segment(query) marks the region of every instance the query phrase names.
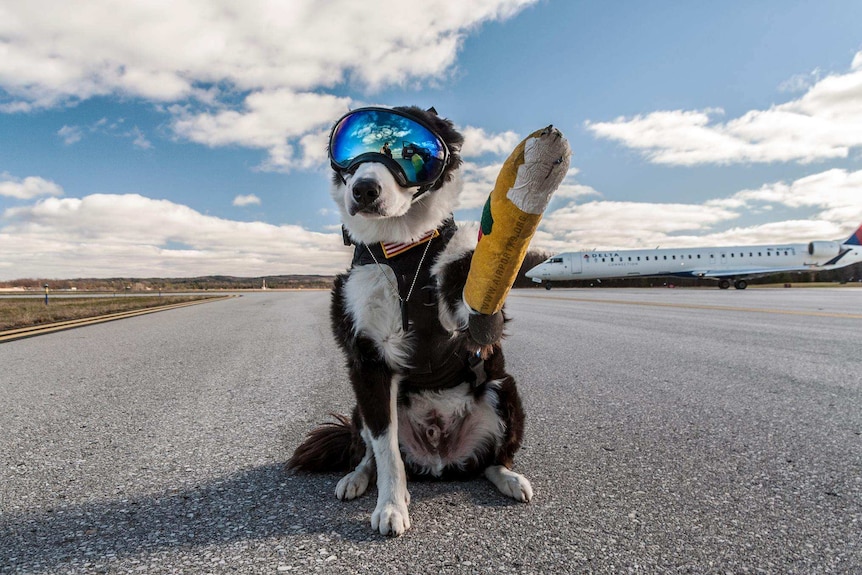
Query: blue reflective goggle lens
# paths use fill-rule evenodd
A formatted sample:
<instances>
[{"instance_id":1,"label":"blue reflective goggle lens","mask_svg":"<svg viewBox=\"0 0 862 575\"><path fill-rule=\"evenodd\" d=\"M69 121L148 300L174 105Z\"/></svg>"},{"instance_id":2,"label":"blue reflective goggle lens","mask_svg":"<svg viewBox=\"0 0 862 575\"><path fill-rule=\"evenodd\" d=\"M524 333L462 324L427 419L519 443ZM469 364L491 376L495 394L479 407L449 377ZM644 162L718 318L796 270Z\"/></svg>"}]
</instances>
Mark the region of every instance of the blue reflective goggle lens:
<instances>
[{"instance_id":1,"label":"blue reflective goggle lens","mask_svg":"<svg viewBox=\"0 0 862 575\"><path fill-rule=\"evenodd\" d=\"M448 149L442 139L429 128L410 117L393 110L373 108L365 108L355 110L339 120L333 129L330 138L329 152L331 163L336 169L347 170L364 161L381 160L381 156L390 159L382 161L390 167L397 166L408 187L432 184L442 175L448 156Z\"/></svg>"}]
</instances>

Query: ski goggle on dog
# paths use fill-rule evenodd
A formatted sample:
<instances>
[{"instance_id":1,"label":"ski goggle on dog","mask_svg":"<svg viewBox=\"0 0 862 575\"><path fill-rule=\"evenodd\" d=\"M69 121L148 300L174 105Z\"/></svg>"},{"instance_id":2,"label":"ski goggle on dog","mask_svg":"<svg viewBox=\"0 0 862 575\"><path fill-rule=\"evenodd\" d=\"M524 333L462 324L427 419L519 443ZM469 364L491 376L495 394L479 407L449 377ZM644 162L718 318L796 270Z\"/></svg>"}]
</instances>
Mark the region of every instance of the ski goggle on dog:
<instances>
[{"instance_id":1,"label":"ski goggle on dog","mask_svg":"<svg viewBox=\"0 0 862 575\"><path fill-rule=\"evenodd\" d=\"M383 108L368 107L353 110L336 122L330 135L329 154L331 165L339 174L352 173L360 163L372 161L382 163L387 167L402 187L418 187L426 189L432 186L442 175L449 158L449 151L444 141L434 130L419 119L401 111Z\"/></svg>"}]
</instances>

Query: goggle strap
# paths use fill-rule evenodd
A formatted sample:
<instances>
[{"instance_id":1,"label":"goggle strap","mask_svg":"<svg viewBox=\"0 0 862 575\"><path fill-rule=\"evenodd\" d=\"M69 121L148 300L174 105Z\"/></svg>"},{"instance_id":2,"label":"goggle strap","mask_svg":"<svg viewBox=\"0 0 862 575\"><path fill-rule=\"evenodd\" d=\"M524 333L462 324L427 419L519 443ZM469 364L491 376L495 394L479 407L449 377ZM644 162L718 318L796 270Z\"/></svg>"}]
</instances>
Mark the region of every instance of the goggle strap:
<instances>
[{"instance_id":1,"label":"goggle strap","mask_svg":"<svg viewBox=\"0 0 862 575\"><path fill-rule=\"evenodd\" d=\"M337 174L341 181L343 185L347 186L347 181L343 173L344 171L333 163L331 163L331 166L334 172Z\"/></svg>"},{"instance_id":2,"label":"goggle strap","mask_svg":"<svg viewBox=\"0 0 862 575\"><path fill-rule=\"evenodd\" d=\"M419 188L417 192L413 194L412 198L412 202L414 202L418 200L420 196L424 195L426 192L430 191L431 186L427 185Z\"/></svg>"}]
</instances>

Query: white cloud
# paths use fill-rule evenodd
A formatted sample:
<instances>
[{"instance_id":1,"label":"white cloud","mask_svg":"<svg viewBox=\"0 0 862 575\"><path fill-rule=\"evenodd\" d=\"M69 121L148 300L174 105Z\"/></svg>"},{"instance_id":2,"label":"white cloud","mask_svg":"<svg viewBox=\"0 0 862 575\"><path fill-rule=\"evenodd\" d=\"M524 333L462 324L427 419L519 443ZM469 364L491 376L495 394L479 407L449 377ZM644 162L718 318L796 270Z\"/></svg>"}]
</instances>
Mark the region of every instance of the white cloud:
<instances>
[{"instance_id":1,"label":"white cloud","mask_svg":"<svg viewBox=\"0 0 862 575\"><path fill-rule=\"evenodd\" d=\"M332 273L342 271L349 263L349 251L343 246L339 234L313 232L294 225L277 226L259 222L240 222L204 215L188 207L165 200L156 200L137 195L94 194L83 198L46 198L30 206L7 209L0 219L0 275L7 279L32 276L53 277L165 276L172 277L215 274L254 275L292 273Z\"/></svg>"},{"instance_id":2,"label":"white cloud","mask_svg":"<svg viewBox=\"0 0 862 575\"><path fill-rule=\"evenodd\" d=\"M253 194L249 194L247 195L237 195L234 199L232 205L237 206L260 205L261 203L260 198Z\"/></svg>"},{"instance_id":3,"label":"white cloud","mask_svg":"<svg viewBox=\"0 0 862 575\"><path fill-rule=\"evenodd\" d=\"M493 188L500 170L503 164L502 162L488 165L481 165L466 161L462 164L460 172L462 191L459 197L458 209L465 209L482 208Z\"/></svg>"},{"instance_id":4,"label":"white cloud","mask_svg":"<svg viewBox=\"0 0 862 575\"><path fill-rule=\"evenodd\" d=\"M110 121L106 118L102 118L91 124L83 126L77 125L64 125L57 133L66 145L72 145L82 140L85 136L94 135L109 136L117 138L130 138L134 147L144 150L152 149L153 145L140 128L136 126L129 130L123 130L126 119L120 118L114 121Z\"/></svg>"},{"instance_id":5,"label":"white cloud","mask_svg":"<svg viewBox=\"0 0 862 575\"><path fill-rule=\"evenodd\" d=\"M739 214L723 208L689 204L658 204L611 201L592 201L582 204L571 204L546 215L541 224L542 230L551 234L555 240L578 246L586 250L595 247L654 247L659 244L666 245L672 234L690 236L707 231L713 226L736 218Z\"/></svg>"},{"instance_id":6,"label":"white cloud","mask_svg":"<svg viewBox=\"0 0 862 575\"><path fill-rule=\"evenodd\" d=\"M756 190L743 190L726 197L709 200L701 204L670 204L635 202L595 201L579 204L573 202L546 214L533 241L533 247L553 251L585 249L613 249L754 244L846 239L862 222L862 170L854 172L834 169L801 178L790 183L778 182L767 184ZM743 215L770 211L777 207L807 211L806 217L746 226L727 226Z\"/></svg>"},{"instance_id":7,"label":"white cloud","mask_svg":"<svg viewBox=\"0 0 862 575\"><path fill-rule=\"evenodd\" d=\"M307 169L328 165L328 141L330 130L328 124L325 129L318 132L314 132L304 135L299 141L299 148L301 151L299 165L300 168Z\"/></svg>"},{"instance_id":8,"label":"white cloud","mask_svg":"<svg viewBox=\"0 0 862 575\"><path fill-rule=\"evenodd\" d=\"M462 192L459 197L459 209L468 209L481 208L485 203L495 184L504 162L481 165L466 161L462 164L461 173ZM577 168L571 168L554 195L554 199L576 199L588 196L601 195L591 187L575 182L575 177L578 172Z\"/></svg>"},{"instance_id":9,"label":"white cloud","mask_svg":"<svg viewBox=\"0 0 862 575\"><path fill-rule=\"evenodd\" d=\"M797 74L782 82L778 87L779 91L793 93L804 92L809 89L821 79L821 70L818 68L807 74Z\"/></svg>"},{"instance_id":10,"label":"white cloud","mask_svg":"<svg viewBox=\"0 0 862 575\"><path fill-rule=\"evenodd\" d=\"M350 100L326 94L308 93L298 93L287 90L266 92L255 92L246 97L241 111L223 109L213 113L193 113L177 107L173 128L179 134L191 140L211 146L239 144L249 147L268 148L283 143L286 137L300 136L321 125L330 123L348 111Z\"/></svg>"},{"instance_id":11,"label":"white cloud","mask_svg":"<svg viewBox=\"0 0 862 575\"><path fill-rule=\"evenodd\" d=\"M577 183L575 177L580 171L576 168L572 167L568 171L560 186L554 194L554 199L576 199L588 196L602 196L599 192L587 185Z\"/></svg>"},{"instance_id":12,"label":"white cloud","mask_svg":"<svg viewBox=\"0 0 862 575\"><path fill-rule=\"evenodd\" d=\"M350 101L327 92L348 83L373 91L389 86L420 86L424 82L437 82L449 74L465 36L484 22L509 18L536 0L477 0L458 2L431 0L406 8L401 0L371 2L296 0L290 2L178 0L170 4L171 17L166 17L164 4L140 0L94 0L78 4L33 0L0 5L0 91L0 112L21 112L76 103L96 96L121 95L167 104L175 116L172 126L179 136L210 146L238 145L266 150L269 158L260 167L277 171L309 166L321 156L297 141L314 132L346 110ZM79 140L83 133L71 127L61 135L68 144ZM146 147L146 139L136 138L136 146ZM238 95L246 96L238 107L235 102Z\"/></svg>"},{"instance_id":13,"label":"white cloud","mask_svg":"<svg viewBox=\"0 0 862 575\"><path fill-rule=\"evenodd\" d=\"M856 228L862 220L862 170L851 172L841 169L834 169L801 178L789 184L782 182L767 184L756 190L744 190L732 196L730 200L741 202L745 207L772 203L794 208L812 207L822 211L814 215L816 219L831 221Z\"/></svg>"},{"instance_id":14,"label":"white cloud","mask_svg":"<svg viewBox=\"0 0 862 575\"><path fill-rule=\"evenodd\" d=\"M188 207L165 200L156 200L137 195L96 194L80 198L45 197L32 205L9 208L0 216L0 278L5 279L33 276L68 277L97 276L179 276L215 274L258 275L281 273L336 273L348 266L349 250L342 245L337 225L328 233L313 232L292 224L279 226L257 222L240 222L204 215ZM594 200L580 204L572 202L546 214L532 247L556 251L599 248L674 247L773 243L777 242L844 239L862 222L862 195L856 193L862 183L862 171L828 170L787 183L777 182L698 204L661 204ZM0 193L24 199L63 194L60 186L38 177L16 179L5 173L0 176ZM728 228L741 214L776 207L814 211L807 218ZM475 188L472 209L483 205L500 165L480 167L470 164ZM564 185L575 186L576 169L571 170ZM578 199L599 193L587 187Z\"/></svg>"},{"instance_id":15,"label":"white cloud","mask_svg":"<svg viewBox=\"0 0 862 575\"><path fill-rule=\"evenodd\" d=\"M79 126L70 126L64 125L57 133L63 140L66 145L70 145L79 142L83 137L83 129Z\"/></svg>"},{"instance_id":16,"label":"white cloud","mask_svg":"<svg viewBox=\"0 0 862 575\"><path fill-rule=\"evenodd\" d=\"M175 133L187 139L212 147L236 145L267 150L269 157L262 167L269 170L286 171L297 166L304 167L321 159L319 153L306 147L310 135L315 142L322 126L327 126L349 110L350 99L315 93L297 93L287 90L252 93L244 99L242 110L224 109L214 112L192 112L186 107L176 106L172 108L174 118L172 126ZM302 155L296 158L296 149L288 140L299 138ZM323 139L323 159L326 144Z\"/></svg>"},{"instance_id":17,"label":"white cloud","mask_svg":"<svg viewBox=\"0 0 862 575\"><path fill-rule=\"evenodd\" d=\"M153 147L151 142L147 139L143 132L136 125L131 131L126 134L129 137L133 138L133 145L137 148L145 150L151 149Z\"/></svg>"},{"instance_id":18,"label":"white cloud","mask_svg":"<svg viewBox=\"0 0 862 575\"><path fill-rule=\"evenodd\" d=\"M461 157L468 158L478 157L487 154L502 155L506 157L510 154L522 139L513 131L508 131L498 134L488 134L481 128L468 126L460 130L464 137L464 143L461 150Z\"/></svg>"},{"instance_id":19,"label":"white cloud","mask_svg":"<svg viewBox=\"0 0 862 575\"><path fill-rule=\"evenodd\" d=\"M791 162L808 163L837 158L847 158L851 149L862 147L862 51L855 55L849 73L832 75L816 81L801 98L763 110L752 110L738 118L722 123L715 119L724 113L719 109L661 111L629 118L622 117L609 122L587 122L586 127L598 137L614 140L640 151L653 163L674 165L723 164L747 162Z\"/></svg>"},{"instance_id":20,"label":"white cloud","mask_svg":"<svg viewBox=\"0 0 862 575\"><path fill-rule=\"evenodd\" d=\"M0 173L0 196L10 197L20 199L27 200L41 196L58 196L63 194L63 188L53 182L39 177L16 178L5 172Z\"/></svg>"}]
</instances>

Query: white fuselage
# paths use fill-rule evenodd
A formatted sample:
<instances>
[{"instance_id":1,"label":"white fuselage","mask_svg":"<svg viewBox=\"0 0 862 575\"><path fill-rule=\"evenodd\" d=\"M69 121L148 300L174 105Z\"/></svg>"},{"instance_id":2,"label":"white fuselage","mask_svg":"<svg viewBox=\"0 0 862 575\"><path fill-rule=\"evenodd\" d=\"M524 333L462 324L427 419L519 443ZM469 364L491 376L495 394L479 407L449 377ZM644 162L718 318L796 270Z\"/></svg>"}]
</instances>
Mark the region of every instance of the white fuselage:
<instances>
[{"instance_id":1,"label":"white fuselage","mask_svg":"<svg viewBox=\"0 0 862 575\"><path fill-rule=\"evenodd\" d=\"M587 279L605 279L646 276L723 277L752 277L787 271L820 271L845 266L862 260L861 246L843 244L836 242L813 242L808 244L789 244L671 249L658 249L568 252L556 255L528 271L525 275L537 282ZM839 261L829 264L843 254Z\"/></svg>"}]
</instances>

